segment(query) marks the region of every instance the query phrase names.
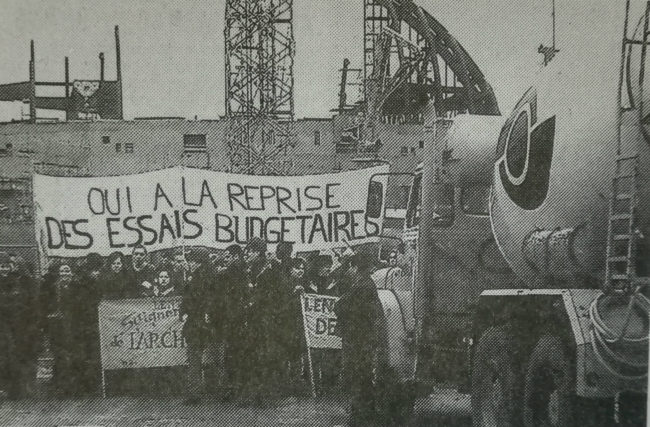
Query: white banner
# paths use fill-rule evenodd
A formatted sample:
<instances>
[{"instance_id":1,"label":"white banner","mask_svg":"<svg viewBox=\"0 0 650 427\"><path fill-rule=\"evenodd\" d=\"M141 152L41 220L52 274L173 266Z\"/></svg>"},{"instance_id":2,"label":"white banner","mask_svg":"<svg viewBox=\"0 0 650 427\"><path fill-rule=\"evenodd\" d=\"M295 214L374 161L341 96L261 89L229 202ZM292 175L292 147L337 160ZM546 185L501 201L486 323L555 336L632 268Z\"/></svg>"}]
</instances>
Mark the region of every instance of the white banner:
<instances>
[{"instance_id":1,"label":"white banner","mask_svg":"<svg viewBox=\"0 0 650 427\"><path fill-rule=\"evenodd\" d=\"M340 336L336 335L336 324L337 320L336 315L333 310L334 305L339 298L315 294L303 294L301 299L303 322L307 346L313 348L324 348L341 349L342 343Z\"/></svg>"},{"instance_id":2,"label":"white banner","mask_svg":"<svg viewBox=\"0 0 650 427\"><path fill-rule=\"evenodd\" d=\"M224 249L232 243L243 244L253 236L261 237L272 245L282 241L293 242L295 251L302 251L343 247L345 243L358 244L376 241L381 231L383 211L366 212L369 195L374 204L384 201L388 166L330 174L299 176L253 176L179 167L139 174L108 177L55 177L35 174L33 184L37 232L44 252L47 256L77 257L92 252L107 255L115 250L130 253L133 246L143 244L151 251L183 245Z\"/></svg>"}]
</instances>

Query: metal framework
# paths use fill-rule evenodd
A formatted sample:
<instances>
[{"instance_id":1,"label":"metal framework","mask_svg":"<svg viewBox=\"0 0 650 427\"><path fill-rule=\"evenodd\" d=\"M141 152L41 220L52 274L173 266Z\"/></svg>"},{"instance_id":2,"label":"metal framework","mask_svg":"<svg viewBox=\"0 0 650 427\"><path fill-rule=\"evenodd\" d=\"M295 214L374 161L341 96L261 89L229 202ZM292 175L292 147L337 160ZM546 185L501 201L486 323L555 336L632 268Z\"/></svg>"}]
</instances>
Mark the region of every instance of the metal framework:
<instances>
[{"instance_id":1,"label":"metal framework","mask_svg":"<svg viewBox=\"0 0 650 427\"><path fill-rule=\"evenodd\" d=\"M285 174L292 172L288 155L288 149L294 146L293 128L294 112L293 83L294 42L293 31L293 0L226 0L225 50L226 60L226 115L230 122L227 137L231 171L240 173Z\"/></svg>"},{"instance_id":2,"label":"metal framework","mask_svg":"<svg viewBox=\"0 0 650 427\"><path fill-rule=\"evenodd\" d=\"M69 64L69 59L65 56L65 81L37 81L35 67L36 61L34 43L33 39L30 44L29 80L24 82L0 84L0 101L21 101L29 103L29 113L26 118L27 122L34 123L41 119L37 117L37 109L46 109L64 111L66 116L66 120L123 119L122 84L119 28L115 25L115 43L116 67L117 73L116 80L106 80L104 70L105 59L103 51L99 53L100 68L99 80L87 79L70 81ZM36 87L44 87L48 89L59 89L63 96L37 96Z\"/></svg>"},{"instance_id":3,"label":"metal framework","mask_svg":"<svg viewBox=\"0 0 650 427\"><path fill-rule=\"evenodd\" d=\"M377 159L382 145L376 124L381 122L394 124L415 123L422 124L424 110L433 102L437 117L450 118L460 113L487 115L500 115L497 102L491 87L486 81L480 70L469 55L438 21L411 0L364 0L364 101L349 114L349 126L344 132L355 134L352 143L342 139L340 145L345 147L345 152L372 154Z\"/></svg>"},{"instance_id":4,"label":"metal framework","mask_svg":"<svg viewBox=\"0 0 650 427\"><path fill-rule=\"evenodd\" d=\"M421 108L427 104L429 99L433 99L438 116L443 117L465 112L472 114L499 114L498 104L491 88L478 67L463 48L436 19L410 0L364 0L364 72L366 85L365 96L369 114L380 114L388 117L383 120L419 121Z\"/></svg>"}]
</instances>

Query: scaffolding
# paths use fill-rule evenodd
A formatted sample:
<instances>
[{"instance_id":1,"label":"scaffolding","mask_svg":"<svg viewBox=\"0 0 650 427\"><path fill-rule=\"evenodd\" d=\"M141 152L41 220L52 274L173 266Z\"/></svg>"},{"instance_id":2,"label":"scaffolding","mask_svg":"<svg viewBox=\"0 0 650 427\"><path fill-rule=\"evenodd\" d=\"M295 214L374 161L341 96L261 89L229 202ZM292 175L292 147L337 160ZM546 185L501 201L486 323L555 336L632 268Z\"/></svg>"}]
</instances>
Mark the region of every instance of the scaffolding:
<instances>
[{"instance_id":1,"label":"scaffolding","mask_svg":"<svg viewBox=\"0 0 650 427\"><path fill-rule=\"evenodd\" d=\"M293 86L294 82L293 69L295 46L293 34L293 0L226 0L225 48L226 80L226 116L229 120L227 136L231 172L255 174L290 174L292 169L289 150L295 145L293 128L294 114Z\"/></svg>"}]
</instances>

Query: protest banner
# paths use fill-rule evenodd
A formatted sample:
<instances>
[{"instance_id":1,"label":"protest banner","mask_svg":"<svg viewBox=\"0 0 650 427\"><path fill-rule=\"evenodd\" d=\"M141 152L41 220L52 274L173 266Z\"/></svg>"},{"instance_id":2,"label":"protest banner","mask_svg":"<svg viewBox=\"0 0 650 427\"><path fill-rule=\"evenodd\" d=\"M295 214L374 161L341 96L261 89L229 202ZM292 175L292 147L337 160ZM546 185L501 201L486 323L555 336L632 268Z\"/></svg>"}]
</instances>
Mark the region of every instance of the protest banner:
<instances>
[{"instance_id":1,"label":"protest banner","mask_svg":"<svg viewBox=\"0 0 650 427\"><path fill-rule=\"evenodd\" d=\"M181 297L154 298L121 300L106 300L101 302L98 309L102 370L160 367L182 365L186 364L186 345L182 332L183 323L179 320L179 308L181 301Z\"/></svg>"},{"instance_id":2,"label":"protest banner","mask_svg":"<svg viewBox=\"0 0 650 427\"><path fill-rule=\"evenodd\" d=\"M303 321L307 346L311 348L322 348L341 349L342 345L341 338L336 333L336 316L333 310L334 305L339 298L315 294L304 294L301 298L301 304L303 317Z\"/></svg>"},{"instance_id":3,"label":"protest banner","mask_svg":"<svg viewBox=\"0 0 650 427\"><path fill-rule=\"evenodd\" d=\"M336 335L336 316L333 310L334 305L339 298L316 294L303 294L300 296L301 302L301 308L303 320L303 326L307 348L307 354L310 376L312 396L316 398L316 389L311 348L330 349L342 349L342 341L340 337Z\"/></svg>"},{"instance_id":4,"label":"protest banner","mask_svg":"<svg viewBox=\"0 0 650 427\"><path fill-rule=\"evenodd\" d=\"M37 235L45 256L80 257L94 251L104 256L118 250L128 255L134 246L141 244L151 251L181 246L201 246L223 249L232 244L244 244L253 236L261 237L271 245L281 242L293 242L295 251L341 248L347 242L354 244L376 242L381 232L383 214L369 201L384 201L388 165L331 174L297 176L256 176L232 174L208 170L177 167L132 175L105 177L57 177L34 174L33 187Z\"/></svg>"}]
</instances>

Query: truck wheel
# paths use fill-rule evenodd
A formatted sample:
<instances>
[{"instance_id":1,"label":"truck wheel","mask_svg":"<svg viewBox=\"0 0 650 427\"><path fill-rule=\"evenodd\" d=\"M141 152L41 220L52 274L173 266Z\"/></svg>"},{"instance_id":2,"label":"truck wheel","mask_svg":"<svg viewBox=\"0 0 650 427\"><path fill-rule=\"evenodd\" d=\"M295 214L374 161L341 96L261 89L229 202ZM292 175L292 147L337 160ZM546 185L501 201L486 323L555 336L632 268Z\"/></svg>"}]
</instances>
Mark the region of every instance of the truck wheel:
<instances>
[{"instance_id":1,"label":"truck wheel","mask_svg":"<svg viewBox=\"0 0 650 427\"><path fill-rule=\"evenodd\" d=\"M647 395L645 394L629 392L622 392L619 397L619 419L621 427L640 427L646 425L647 413Z\"/></svg>"},{"instance_id":2,"label":"truck wheel","mask_svg":"<svg viewBox=\"0 0 650 427\"><path fill-rule=\"evenodd\" d=\"M523 419L525 427L559 427L572 426L577 424L592 427L610 427L614 425L614 401L610 398L585 398L575 395L574 382L575 373L572 358L558 336L545 335L540 338L531 354L527 367L524 386Z\"/></svg>"},{"instance_id":3,"label":"truck wheel","mask_svg":"<svg viewBox=\"0 0 650 427\"><path fill-rule=\"evenodd\" d=\"M471 400L473 424L476 427L512 427L518 425L517 418L517 374L513 340L503 327L491 327L485 331L479 340L475 354L472 373L472 389Z\"/></svg>"},{"instance_id":4,"label":"truck wheel","mask_svg":"<svg viewBox=\"0 0 650 427\"><path fill-rule=\"evenodd\" d=\"M524 385L523 420L526 427L558 427L571 426L574 414L573 368L560 339L554 336L545 335L540 338L531 354L527 367Z\"/></svg>"}]
</instances>

